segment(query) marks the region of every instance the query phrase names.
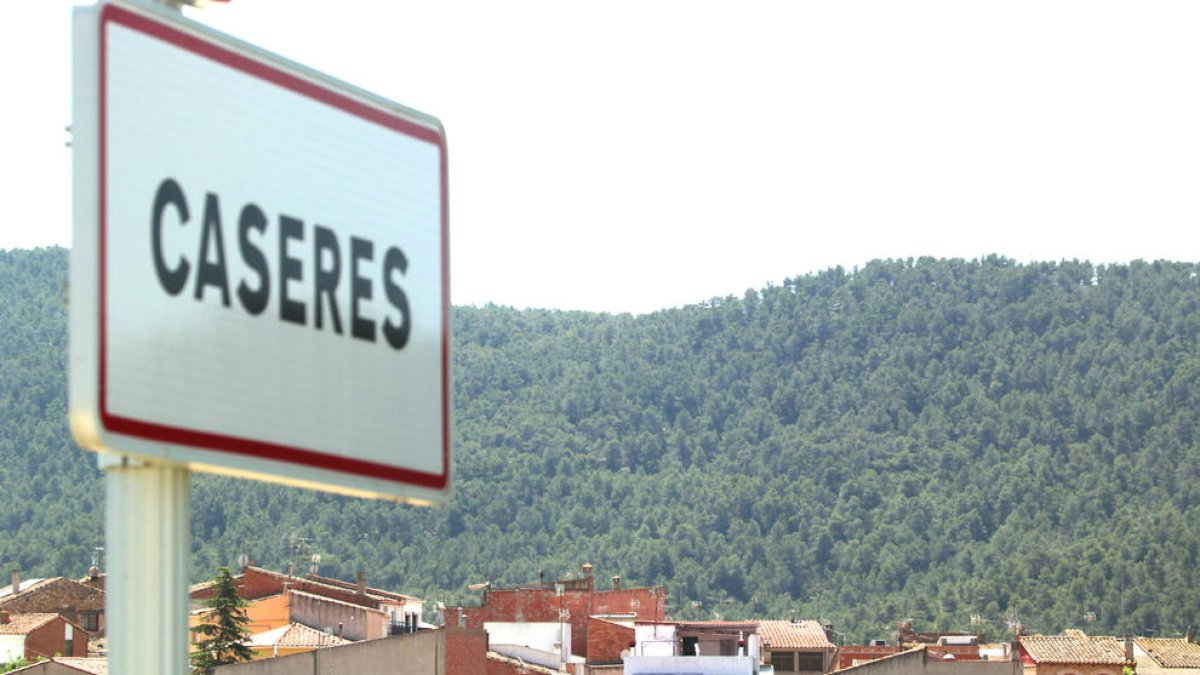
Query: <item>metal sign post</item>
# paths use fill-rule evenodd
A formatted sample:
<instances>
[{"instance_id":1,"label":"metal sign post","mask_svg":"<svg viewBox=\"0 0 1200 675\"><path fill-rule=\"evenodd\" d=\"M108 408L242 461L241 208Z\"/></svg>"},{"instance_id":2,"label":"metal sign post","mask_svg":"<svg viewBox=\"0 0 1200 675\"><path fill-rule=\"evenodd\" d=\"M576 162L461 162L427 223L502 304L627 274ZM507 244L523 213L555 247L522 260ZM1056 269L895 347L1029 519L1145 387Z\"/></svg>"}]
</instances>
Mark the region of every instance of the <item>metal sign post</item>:
<instances>
[{"instance_id":1,"label":"metal sign post","mask_svg":"<svg viewBox=\"0 0 1200 675\"><path fill-rule=\"evenodd\" d=\"M181 674L188 672L188 559L190 551L189 522L189 471L182 465L141 462L122 455L100 454L98 463L105 474L106 492L106 546L108 554L108 571L106 585L106 629L110 672L134 675Z\"/></svg>"}]
</instances>

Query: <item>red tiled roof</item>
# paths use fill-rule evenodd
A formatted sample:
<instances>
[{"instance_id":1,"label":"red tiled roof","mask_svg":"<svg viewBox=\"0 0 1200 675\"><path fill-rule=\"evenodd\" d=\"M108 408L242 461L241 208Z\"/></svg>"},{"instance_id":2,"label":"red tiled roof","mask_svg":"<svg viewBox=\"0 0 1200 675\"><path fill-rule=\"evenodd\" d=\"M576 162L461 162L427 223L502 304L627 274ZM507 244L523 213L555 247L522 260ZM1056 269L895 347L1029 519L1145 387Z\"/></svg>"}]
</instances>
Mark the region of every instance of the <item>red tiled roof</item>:
<instances>
[{"instance_id":1,"label":"red tiled roof","mask_svg":"<svg viewBox=\"0 0 1200 675\"><path fill-rule=\"evenodd\" d=\"M108 675L108 665L107 658L86 657L53 657L51 661L75 670L93 675Z\"/></svg>"},{"instance_id":2,"label":"red tiled roof","mask_svg":"<svg viewBox=\"0 0 1200 675\"><path fill-rule=\"evenodd\" d=\"M4 624L0 624L0 635L26 635L40 627L59 617L57 613L27 613L23 614L11 614L9 622Z\"/></svg>"},{"instance_id":3,"label":"red tiled roof","mask_svg":"<svg viewBox=\"0 0 1200 675\"><path fill-rule=\"evenodd\" d=\"M308 591L324 597L335 598L361 606L376 608L381 602L404 604L421 601L414 597L367 587L365 596L357 595L357 584L312 575L294 576L251 566L234 576L238 586L239 595L247 599L256 599L269 595L277 595L286 588ZM211 580L189 586L189 597L194 600L205 600L212 595L213 581Z\"/></svg>"},{"instance_id":4,"label":"red tiled roof","mask_svg":"<svg viewBox=\"0 0 1200 675\"><path fill-rule=\"evenodd\" d=\"M1125 656L1125 648L1121 641L1112 637L1090 637L1078 631L1074 631L1070 634L1051 636L1036 635L1019 637L1019 642L1026 654L1036 663L1126 665L1134 665Z\"/></svg>"},{"instance_id":5,"label":"red tiled roof","mask_svg":"<svg viewBox=\"0 0 1200 675\"><path fill-rule=\"evenodd\" d=\"M793 621L781 620L766 620L758 622L758 632L767 648L778 650L785 649L808 650L831 650L836 647L829 640L823 628L819 622L814 620Z\"/></svg>"},{"instance_id":6,"label":"red tiled roof","mask_svg":"<svg viewBox=\"0 0 1200 675\"><path fill-rule=\"evenodd\" d=\"M296 648L341 646L351 642L335 635L293 622L286 626L254 635L247 644L251 646L266 647Z\"/></svg>"},{"instance_id":7,"label":"red tiled roof","mask_svg":"<svg viewBox=\"0 0 1200 675\"><path fill-rule=\"evenodd\" d=\"M407 602L420 600L416 597L372 587L366 587L365 591L367 595L377 597L385 600ZM357 590L357 583L344 581L312 574L308 574L304 577L311 581L348 590Z\"/></svg>"},{"instance_id":8,"label":"red tiled roof","mask_svg":"<svg viewBox=\"0 0 1200 675\"><path fill-rule=\"evenodd\" d=\"M287 630L279 639L277 643L280 647L303 647L334 646L348 644L348 640L324 632L298 623L292 623Z\"/></svg>"},{"instance_id":9,"label":"red tiled roof","mask_svg":"<svg viewBox=\"0 0 1200 675\"><path fill-rule=\"evenodd\" d=\"M317 594L292 589L287 592L293 596L309 598L321 603L336 605L351 608L357 610L379 614L387 614L381 610L363 606Z\"/></svg>"},{"instance_id":10,"label":"red tiled roof","mask_svg":"<svg viewBox=\"0 0 1200 675\"><path fill-rule=\"evenodd\" d=\"M1135 638L1136 645L1144 651L1160 666L1164 668L1200 668L1200 645L1191 642L1183 638Z\"/></svg>"}]
</instances>

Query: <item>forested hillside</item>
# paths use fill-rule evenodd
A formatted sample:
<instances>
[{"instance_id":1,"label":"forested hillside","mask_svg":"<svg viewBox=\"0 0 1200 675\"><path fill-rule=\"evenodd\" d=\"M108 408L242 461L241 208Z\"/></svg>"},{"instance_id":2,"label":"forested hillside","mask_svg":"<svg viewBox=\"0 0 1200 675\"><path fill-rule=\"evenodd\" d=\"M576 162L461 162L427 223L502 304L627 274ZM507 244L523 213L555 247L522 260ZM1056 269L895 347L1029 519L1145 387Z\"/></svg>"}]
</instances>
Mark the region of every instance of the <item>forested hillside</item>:
<instances>
[{"instance_id":1,"label":"forested hillside","mask_svg":"<svg viewBox=\"0 0 1200 675\"><path fill-rule=\"evenodd\" d=\"M999 638L1014 617L1034 631L1055 632L1095 616L1087 631L1181 633L1200 619L1200 266L1178 262L1096 266L1083 262L1029 264L992 259L879 261L854 271L835 269L704 304L639 316L484 307L455 309L456 490L449 506L427 510L203 476L195 478L193 498L194 577L203 578L244 551L275 569L320 552L323 574L350 578L363 567L374 584L450 603L471 600L466 583L489 580L499 585L574 574L585 560L631 584L665 583L676 618L824 617L851 640L886 637L899 618L913 618L921 628L967 629L974 614ZM101 537L103 489L93 458L72 447L65 420L65 250L0 252L0 565L21 566L27 576L82 573Z\"/></svg>"}]
</instances>

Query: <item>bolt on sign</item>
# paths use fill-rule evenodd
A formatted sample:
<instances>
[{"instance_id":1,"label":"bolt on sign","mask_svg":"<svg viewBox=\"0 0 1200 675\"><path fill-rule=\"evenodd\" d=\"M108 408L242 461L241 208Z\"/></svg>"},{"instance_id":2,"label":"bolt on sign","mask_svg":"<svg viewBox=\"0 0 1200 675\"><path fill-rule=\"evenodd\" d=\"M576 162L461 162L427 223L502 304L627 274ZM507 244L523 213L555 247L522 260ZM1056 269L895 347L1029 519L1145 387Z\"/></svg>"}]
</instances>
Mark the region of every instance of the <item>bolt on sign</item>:
<instances>
[{"instance_id":1,"label":"bolt on sign","mask_svg":"<svg viewBox=\"0 0 1200 675\"><path fill-rule=\"evenodd\" d=\"M195 470L232 474L356 495L424 502L443 501L450 485L450 328L446 142L441 122L153 6L114 0L75 12L73 146L75 161L70 323L70 414L72 431L82 447L182 463Z\"/></svg>"}]
</instances>

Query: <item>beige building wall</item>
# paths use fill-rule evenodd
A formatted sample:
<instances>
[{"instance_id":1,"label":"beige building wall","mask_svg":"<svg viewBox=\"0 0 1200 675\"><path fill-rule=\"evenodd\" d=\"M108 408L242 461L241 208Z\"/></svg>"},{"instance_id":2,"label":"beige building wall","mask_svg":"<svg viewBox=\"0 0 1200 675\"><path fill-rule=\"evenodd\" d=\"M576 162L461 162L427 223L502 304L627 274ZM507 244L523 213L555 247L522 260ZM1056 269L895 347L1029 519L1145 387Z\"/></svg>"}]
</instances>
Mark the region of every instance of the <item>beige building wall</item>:
<instances>
[{"instance_id":1,"label":"beige building wall","mask_svg":"<svg viewBox=\"0 0 1200 675\"><path fill-rule=\"evenodd\" d=\"M1021 663L1014 661L946 661L936 658L930 658L925 649L916 649L864 663L835 672L847 675L1022 675ZM1024 675L1033 675L1027 671Z\"/></svg>"},{"instance_id":2,"label":"beige building wall","mask_svg":"<svg viewBox=\"0 0 1200 675\"><path fill-rule=\"evenodd\" d=\"M388 635L388 615L381 611L301 593L292 592L288 594L290 606L290 620L354 641L381 639Z\"/></svg>"},{"instance_id":3,"label":"beige building wall","mask_svg":"<svg viewBox=\"0 0 1200 675\"><path fill-rule=\"evenodd\" d=\"M214 675L311 675L315 673L385 673L399 675L446 675L445 660L445 631L429 631L410 635L369 641L333 648L325 648L301 654L219 667L215 669Z\"/></svg>"}]
</instances>

